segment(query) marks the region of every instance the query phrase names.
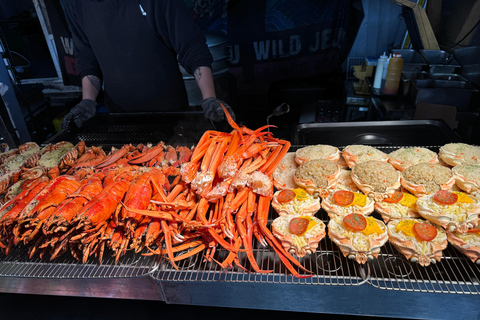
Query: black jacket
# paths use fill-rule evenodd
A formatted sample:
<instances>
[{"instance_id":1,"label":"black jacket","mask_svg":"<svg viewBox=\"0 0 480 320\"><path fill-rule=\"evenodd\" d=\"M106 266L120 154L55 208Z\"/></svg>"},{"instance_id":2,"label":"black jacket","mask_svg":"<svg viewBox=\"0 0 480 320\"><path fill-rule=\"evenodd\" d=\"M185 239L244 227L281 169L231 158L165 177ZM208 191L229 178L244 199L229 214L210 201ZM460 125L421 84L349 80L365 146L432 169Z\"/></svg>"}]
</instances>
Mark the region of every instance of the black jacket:
<instances>
[{"instance_id":1,"label":"black jacket","mask_svg":"<svg viewBox=\"0 0 480 320\"><path fill-rule=\"evenodd\" d=\"M65 11L74 42L76 57L78 61L78 71L81 78L87 75L95 75L103 79L105 102L111 112L179 111L188 106L187 96L181 73L178 67L179 62L189 74L201 66L211 67L212 57L206 43L205 37L195 24L182 0L65 0Z\"/></svg>"}]
</instances>

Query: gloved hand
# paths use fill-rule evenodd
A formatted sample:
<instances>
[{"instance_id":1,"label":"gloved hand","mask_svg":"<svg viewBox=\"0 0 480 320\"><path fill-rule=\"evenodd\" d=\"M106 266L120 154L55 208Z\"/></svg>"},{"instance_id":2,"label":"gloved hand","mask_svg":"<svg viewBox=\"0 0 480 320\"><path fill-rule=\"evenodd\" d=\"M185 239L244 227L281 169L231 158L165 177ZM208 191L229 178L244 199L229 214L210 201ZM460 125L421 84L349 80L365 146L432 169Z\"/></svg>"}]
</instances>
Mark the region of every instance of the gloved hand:
<instances>
[{"instance_id":1,"label":"gloved hand","mask_svg":"<svg viewBox=\"0 0 480 320\"><path fill-rule=\"evenodd\" d=\"M218 122L223 120L225 116L225 113L220 104L221 103L223 104L231 116L234 121L235 119L235 115L231 107L226 103L225 102L214 97L204 99L201 105L204 112L205 117L214 121Z\"/></svg>"},{"instance_id":2,"label":"gloved hand","mask_svg":"<svg viewBox=\"0 0 480 320\"><path fill-rule=\"evenodd\" d=\"M64 118L61 124L61 130L65 130L68 128L69 124L72 119L79 128L82 126L85 121L91 118L95 115L96 111L97 102L93 100L88 99L84 99L75 106L70 111Z\"/></svg>"}]
</instances>

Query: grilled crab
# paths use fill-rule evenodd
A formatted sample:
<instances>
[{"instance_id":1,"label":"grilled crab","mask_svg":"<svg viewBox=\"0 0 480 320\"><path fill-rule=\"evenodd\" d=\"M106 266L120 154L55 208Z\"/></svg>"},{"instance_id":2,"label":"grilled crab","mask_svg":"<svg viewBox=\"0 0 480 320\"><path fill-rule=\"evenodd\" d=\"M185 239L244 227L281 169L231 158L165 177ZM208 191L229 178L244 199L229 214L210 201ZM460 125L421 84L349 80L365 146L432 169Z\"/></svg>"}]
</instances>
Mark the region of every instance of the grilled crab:
<instances>
[{"instance_id":1,"label":"grilled crab","mask_svg":"<svg viewBox=\"0 0 480 320\"><path fill-rule=\"evenodd\" d=\"M337 162L340 158L341 154L340 150L336 147L329 145L324 145L318 144L320 145L313 145L301 148L296 151L295 161L299 164L312 160L319 159L323 159L332 161Z\"/></svg>"},{"instance_id":2,"label":"grilled crab","mask_svg":"<svg viewBox=\"0 0 480 320\"><path fill-rule=\"evenodd\" d=\"M462 192L452 192L441 190L433 194L421 197L417 199L417 207L418 211L421 216L434 224L444 227L447 231L457 231L460 233L465 233L469 229L478 225L480 210L480 200L470 196Z\"/></svg>"},{"instance_id":3,"label":"grilled crab","mask_svg":"<svg viewBox=\"0 0 480 320\"><path fill-rule=\"evenodd\" d=\"M328 224L328 234L330 238L340 249L343 255L348 258L354 260L360 264L364 264L368 261L377 258L382 246L388 241L387 231L386 225L381 221L372 217L364 217L366 226L363 229L359 228L353 229L347 226L345 221L350 215L354 216L357 214L353 213L344 217L338 216L331 219ZM358 216L363 216L358 214Z\"/></svg>"},{"instance_id":4,"label":"grilled crab","mask_svg":"<svg viewBox=\"0 0 480 320\"><path fill-rule=\"evenodd\" d=\"M465 233L453 232L447 231L447 238L449 243L463 254L473 262L480 265L480 231L478 228L473 230L469 230L470 232Z\"/></svg>"},{"instance_id":5,"label":"grilled crab","mask_svg":"<svg viewBox=\"0 0 480 320\"><path fill-rule=\"evenodd\" d=\"M439 151L439 157L446 163L452 166L456 166L462 164L480 164L480 147L467 144L463 143L450 143L441 147Z\"/></svg>"},{"instance_id":6,"label":"grilled crab","mask_svg":"<svg viewBox=\"0 0 480 320\"><path fill-rule=\"evenodd\" d=\"M402 171L400 181L402 186L416 196L419 197L433 193L439 190L449 190L456 183L452 172L450 169L439 164L425 163L418 163L420 164L413 165Z\"/></svg>"},{"instance_id":7,"label":"grilled crab","mask_svg":"<svg viewBox=\"0 0 480 320\"><path fill-rule=\"evenodd\" d=\"M293 189L286 189L279 191L275 192L274 196L272 200L272 206L277 212L280 216L287 215L306 215L310 216L315 214L321 207L320 202L320 198L309 194L302 188L297 188Z\"/></svg>"},{"instance_id":8,"label":"grilled crab","mask_svg":"<svg viewBox=\"0 0 480 320\"><path fill-rule=\"evenodd\" d=\"M373 198L376 201L380 201L391 196L394 192L400 188L400 173L390 164L382 161L372 160L357 164L353 167L351 172L352 180L363 193L368 196Z\"/></svg>"},{"instance_id":9,"label":"grilled crab","mask_svg":"<svg viewBox=\"0 0 480 320\"><path fill-rule=\"evenodd\" d=\"M314 253L318 247L320 240L324 238L326 234L325 229L325 224L319 219L315 217L309 216L287 215L289 216L281 216L275 219L272 223L272 232L281 242L286 251L299 257L304 257L305 255Z\"/></svg>"},{"instance_id":10,"label":"grilled crab","mask_svg":"<svg viewBox=\"0 0 480 320\"><path fill-rule=\"evenodd\" d=\"M340 168L335 162L324 159L316 159L302 163L295 173L294 178L295 183L304 188L310 194L318 193L322 197L328 196L329 192L335 189L338 180L341 174Z\"/></svg>"},{"instance_id":11,"label":"grilled crab","mask_svg":"<svg viewBox=\"0 0 480 320\"><path fill-rule=\"evenodd\" d=\"M459 165L452 168L452 170L456 185L465 192L470 194L475 193L479 193L480 189L480 165L464 164L463 165Z\"/></svg>"},{"instance_id":12,"label":"grilled crab","mask_svg":"<svg viewBox=\"0 0 480 320\"><path fill-rule=\"evenodd\" d=\"M351 213L359 213L366 216L371 214L374 210L374 205L375 201L373 199L366 196L360 192L354 192L342 190L339 190L334 193L330 194L322 200L322 207L328 214L330 218L337 216L344 216ZM352 201L339 200L340 197L344 198L346 196L350 197Z\"/></svg>"},{"instance_id":13,"label":"grilled crab","mask_svg":"<svg viewBox=\"0 0 480 320\"><path fill-rule=\"evenodd\" d=\"M402 254L409 260L412 262L417 262L422 266L427 266L441 260L443 250L448 246L446 233L442 228L422 219L405 218L392 220L387 224L388 238L389 242ZM413 228L416 223L427 224L430 228L434 228L436 232L432 240L423 240L418 237L413 229Z\"/></svg>"}]
</instances>

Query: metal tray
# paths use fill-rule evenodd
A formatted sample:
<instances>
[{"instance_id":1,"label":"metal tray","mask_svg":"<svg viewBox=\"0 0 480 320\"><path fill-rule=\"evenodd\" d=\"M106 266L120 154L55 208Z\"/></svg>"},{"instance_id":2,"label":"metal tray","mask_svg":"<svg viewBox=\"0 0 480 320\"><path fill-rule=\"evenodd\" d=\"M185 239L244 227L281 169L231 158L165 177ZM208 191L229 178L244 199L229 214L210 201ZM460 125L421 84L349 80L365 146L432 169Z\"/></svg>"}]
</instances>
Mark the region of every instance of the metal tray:
<instances>
[{"instance_id":1,"label":"metal tray","mask_svg":"<svg viewBox=\"0 0 480 320\"><path fill-rule=\"evenodd\" d=\"M350 144L362 144L378 146L431 146L442 145L451 142L460 142L460 139L445 122L436 120L405 120L401 121L377 121L355 122L301 124L296 127L293 136L292 145L330 144L339 147L346 146Z\"/></svg>"}]
</instances>

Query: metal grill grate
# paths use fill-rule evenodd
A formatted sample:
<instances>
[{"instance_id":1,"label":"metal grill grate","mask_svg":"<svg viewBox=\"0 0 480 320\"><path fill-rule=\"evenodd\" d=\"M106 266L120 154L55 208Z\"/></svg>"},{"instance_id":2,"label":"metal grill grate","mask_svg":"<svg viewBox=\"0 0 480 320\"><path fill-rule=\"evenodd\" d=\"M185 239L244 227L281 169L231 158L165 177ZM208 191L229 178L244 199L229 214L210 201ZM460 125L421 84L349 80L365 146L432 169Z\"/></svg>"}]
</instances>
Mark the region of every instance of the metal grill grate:
<instances>
[{"instance_id":1,"label":"metal grill grate","mask_svg":"<svg viewBox=\"0 0 480 320\"><path fill-rule=\"evenodd\" d=\"M368 282L375 287L382 289L405 291L446 293L469 294L480 294L480 271L477 265L469 260L456 250L450 245L443 252L443 256L440 262L433 264L428 267L422 267L415 263L409 263L392 245L388 244L383 249L377 260L371 262L371 273Z\"/></svg>"},{"instance_id":2,"label":"metal grill grate","mask_svg":"<svg viewBox=\"0 0 480 320\"><path fill-rule=\"evenodd\" d=\"M228 125L225 121L214 124L205 118L202 112L186 112L184 113L155 113L121 114L99 114L84 124L81 128L71 127L66 131L62 131L45 142L45 144L61 141L68 141L75 143L84 140L87 146L103 146L106 152L111 145L117 147L127 143L135 144L144 143L157 143L161 141L173 146L184 145L189 146L197 142L201 135L208 130L221 130Z\"/></svg>"},{"instance_id":3,"label":"metal grill grate","mask_svg":"<svg viewBox=\"0 0 480 320\"><path fill-rule=\"evenodd\" d=\"M332 241L325 237L319 244L316 252L297 260L307 269L313 272L313 277L302 279L294 277L283 264L272 248L268 247L263 247L257 243L254 249L254 254L257 263L261 270L273 270L273 273L261 273L244 270L234 264L231 269L223 269L214 261L206 261L204 255L200 254L195 255L177 264L180 270L175 270L166 259L162 261L159 268L150 275L157 280L164 281L220 281L243 282L278 283L304 284L315 285L360 285L368 280L369 272L368 267L362 266L351 260L345 258ZM245 253L238 254L240 264L248 270L252 270ZM217 249L214 259L221 262L226 258L228 251L221 249ZM322 210L315 215L326 224L327 214ZM304 275L309 274L296 266L297 273ZM277 214L270 211L269 226L272 221L272 216Z\"/></svg>"},{"instance_id":4,"label":"metal grill grate","mask_svg":"<svg viewBox=\"0 0 480 320\"><path fill-rule=\"evenodd\" d=\"M39 258L28 258L27 248L23 246L18 246L8 255L0 254L0 276L7 277L53 278L73 279L84 278L116 278L139 277L147 275L152 272L157 268L157 257L145 257L139 254L129 253L129 252L116 263L110 252L106 251L101 265L98 263L98 259L92 257L84 264L77 260L67 253L53 261L49 261L48 257L43 259Z\"/></svg>"}]
</instances>

